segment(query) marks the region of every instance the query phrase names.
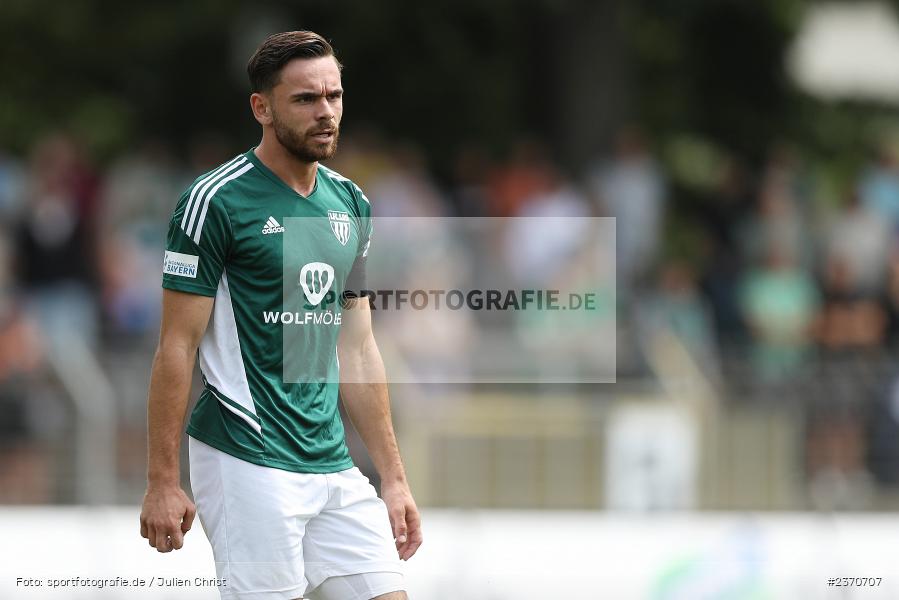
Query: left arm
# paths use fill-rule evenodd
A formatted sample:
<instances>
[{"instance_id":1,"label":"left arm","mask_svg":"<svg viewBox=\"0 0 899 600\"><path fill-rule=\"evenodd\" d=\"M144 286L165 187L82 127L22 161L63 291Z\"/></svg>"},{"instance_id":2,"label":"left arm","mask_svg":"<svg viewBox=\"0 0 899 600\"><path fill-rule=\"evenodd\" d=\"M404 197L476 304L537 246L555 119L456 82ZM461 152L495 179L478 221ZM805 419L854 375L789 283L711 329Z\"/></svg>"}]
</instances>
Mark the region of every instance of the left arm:
<instances>
[{"instance_id":1,"label":"left arm","mask_svg":"<svg viewBox=\"0 0 899 600\"><path fill-rule=\"evenodd\" d=\"M407 482L392 423L384 365L372 332L370 310L367 298L350 299L344 309L337 351L341 367L340 393L349 418L363 441L381 478L381 495L387 507L400 559L407 560L413 556L422 542L420 515Z\"/></svg>"}]
</instances>

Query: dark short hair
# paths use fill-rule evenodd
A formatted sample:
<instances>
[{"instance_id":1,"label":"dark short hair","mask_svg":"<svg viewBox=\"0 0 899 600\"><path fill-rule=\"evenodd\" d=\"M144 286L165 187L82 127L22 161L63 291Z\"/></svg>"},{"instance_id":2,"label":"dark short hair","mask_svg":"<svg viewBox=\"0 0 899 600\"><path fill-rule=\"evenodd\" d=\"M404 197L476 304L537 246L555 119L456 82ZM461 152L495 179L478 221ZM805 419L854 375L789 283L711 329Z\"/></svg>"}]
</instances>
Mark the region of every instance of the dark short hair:
<instances>
[{"instance_id":1,"label":"dark short hair","mask_svg":"<svg viewBox=\"0 0 899 600\"><path fill-rule=\"evenodd\" d=\"M274 34L267 37L257 49L247 64L247 71L252 91L257 92L269 91L278 84L281 71L286 64L295 59L308 59L331 56L335 58L339 68L343 67L337 60L333 49L329 42L318 34L310 31L301 30Z\"/></svg>"}]
</instances>

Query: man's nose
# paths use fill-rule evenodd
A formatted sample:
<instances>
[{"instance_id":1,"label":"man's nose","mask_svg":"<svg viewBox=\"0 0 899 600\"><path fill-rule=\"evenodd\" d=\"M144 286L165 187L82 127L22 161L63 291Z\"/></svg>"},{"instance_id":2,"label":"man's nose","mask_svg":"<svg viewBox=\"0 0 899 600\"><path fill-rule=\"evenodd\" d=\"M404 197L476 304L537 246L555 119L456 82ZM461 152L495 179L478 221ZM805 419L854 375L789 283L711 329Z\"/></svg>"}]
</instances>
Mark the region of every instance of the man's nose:
<instances>
[{"instance_id":1,"label":"man's nose","mask_svg":"<svg viewBox=\"0 0 899 600\"><path fill-rule=\"evenodd\" d=\"M316 114L316 118L319 120L333 120L335 116L335 111L326 97L321 97L316 104L317 109Z\"/></svg>"}]
</instances>

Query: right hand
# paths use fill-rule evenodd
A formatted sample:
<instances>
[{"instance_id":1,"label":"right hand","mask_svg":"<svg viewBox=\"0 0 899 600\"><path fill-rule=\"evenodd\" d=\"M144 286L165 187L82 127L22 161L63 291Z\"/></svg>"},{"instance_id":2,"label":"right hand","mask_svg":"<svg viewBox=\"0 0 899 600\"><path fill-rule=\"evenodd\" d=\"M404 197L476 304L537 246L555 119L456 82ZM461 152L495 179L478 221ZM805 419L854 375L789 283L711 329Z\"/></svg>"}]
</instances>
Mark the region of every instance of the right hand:
<instances>
[{"instance_id":1,"label":"right hand","mask_svg":"<svg viewBox=\"0 0 899 600\"><path fill-rule=\"evenodd\" d=\"M182 548L184 535L190 530L196 513L195 506L180 487L176 485L169 486L148 486L144 499L140 519L140 532L142 537L149 540L150 546L156 548L158 552L165 553Z\"/></svg>"}]
</instances>

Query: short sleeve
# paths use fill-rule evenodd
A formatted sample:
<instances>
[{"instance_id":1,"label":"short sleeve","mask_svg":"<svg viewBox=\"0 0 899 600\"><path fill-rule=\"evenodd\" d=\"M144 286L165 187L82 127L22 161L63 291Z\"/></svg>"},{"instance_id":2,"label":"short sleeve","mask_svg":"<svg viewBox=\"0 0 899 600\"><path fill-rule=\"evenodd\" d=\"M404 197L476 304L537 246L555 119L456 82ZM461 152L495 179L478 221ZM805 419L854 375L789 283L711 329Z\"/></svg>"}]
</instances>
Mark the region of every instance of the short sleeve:
<instances>
[{"instance_id":1,"label":"short sleeve","mask_svg":"<svg viewBox=\"0 0 899 600\"><path fill-rule=\"evenodd\" d=\"M181 198L172 216L167 237L164 259L162 287L169 289L207 296L215 296L231 244L232 236L230 221L223 205L219 202L199 203L186 192Z\"/></svg>"},{"instance_id":2,"label":"short sleeve","mask_svg":"<svg viewBox=\"0 0 899 600\"><path fill-rule=\"evenodd\" d=\"M358 243L355 260L346 281L345 290L343 296L344 300L361 296L367 287L366 263L370 247L373 228L369 202L359 187L353 184L354 197L356 202L358 215Z\"/></svg>"},{"instance_id":3,"label":"short sleeve","mask_svg":"<svg viewBox=\"0 0 899 600\"><path fill-rule=\"evenodd\" d=\"M359 245L357 251L357 258L367 258L370 246L373 227L370 204L368 199L362 191L357 185L353 184L355 200L356 200L359 217Z\"/></svg>"}]
</instances>

